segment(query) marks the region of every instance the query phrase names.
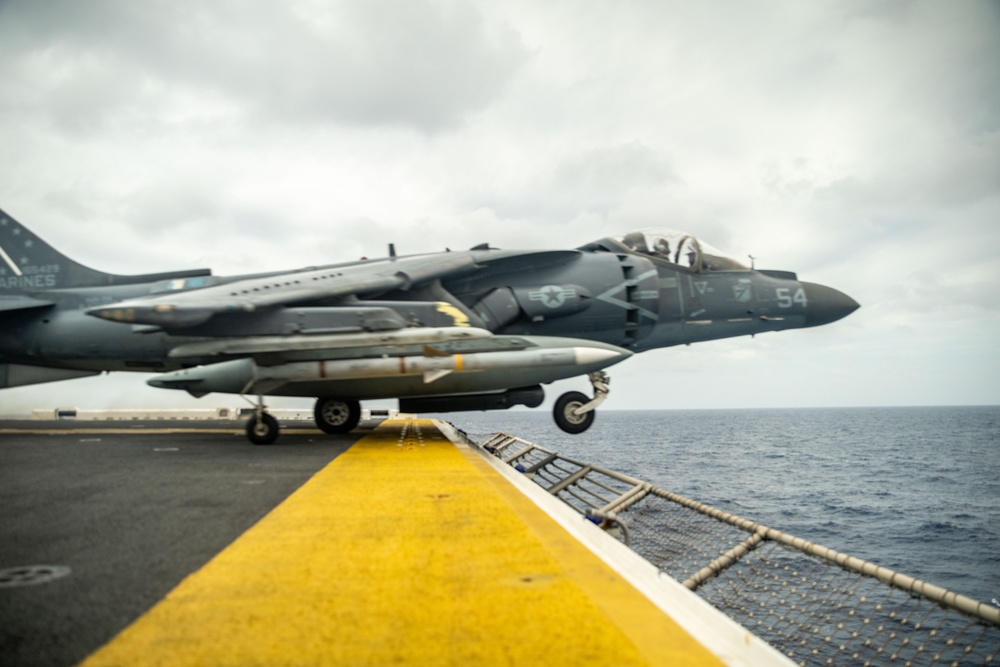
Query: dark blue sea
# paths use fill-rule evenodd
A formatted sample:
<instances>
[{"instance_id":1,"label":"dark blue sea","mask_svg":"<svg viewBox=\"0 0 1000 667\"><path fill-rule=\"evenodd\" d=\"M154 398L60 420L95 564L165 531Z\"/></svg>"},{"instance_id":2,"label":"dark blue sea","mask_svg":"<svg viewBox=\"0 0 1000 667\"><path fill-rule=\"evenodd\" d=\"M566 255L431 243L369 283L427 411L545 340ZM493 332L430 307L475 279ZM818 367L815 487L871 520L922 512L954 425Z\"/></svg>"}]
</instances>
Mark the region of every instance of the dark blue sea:
<instances>
[{"instance_id":1,"label":"dark blue sea","mask_svg":"<svg viewBox=\"0 0 1000 667\"><path fill-rule=\"evenodd\" d=\"M601 411L590 431L573 437L558 430L547 411L514 411L441 415L472 435L506 431L571 458L606 467L806 539L883 565L982 601L1000 600L1000 406L946 407L644 411Z\"/></svg>"}]
</instances>

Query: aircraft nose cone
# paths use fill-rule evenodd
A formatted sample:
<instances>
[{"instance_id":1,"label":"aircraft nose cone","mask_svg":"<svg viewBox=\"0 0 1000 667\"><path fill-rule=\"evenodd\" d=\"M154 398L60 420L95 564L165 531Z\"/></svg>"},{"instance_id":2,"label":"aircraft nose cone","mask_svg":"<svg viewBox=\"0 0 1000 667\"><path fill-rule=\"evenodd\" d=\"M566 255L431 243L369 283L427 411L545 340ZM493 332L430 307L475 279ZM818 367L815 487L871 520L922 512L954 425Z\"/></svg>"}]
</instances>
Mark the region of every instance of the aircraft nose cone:
<instances>
[{"instance_id":1,"label":"aircraft nose cone","mask_svg":"<svg viewBox=\"0 0 1000 667\"><path fill-rule=\"evenodd\" d=\"M859 308L860 304L844 293L824 285L805 282L801 282L808 301L805 327L810 327L824 325L842 319Z\"/></svg>"}]
</instances>

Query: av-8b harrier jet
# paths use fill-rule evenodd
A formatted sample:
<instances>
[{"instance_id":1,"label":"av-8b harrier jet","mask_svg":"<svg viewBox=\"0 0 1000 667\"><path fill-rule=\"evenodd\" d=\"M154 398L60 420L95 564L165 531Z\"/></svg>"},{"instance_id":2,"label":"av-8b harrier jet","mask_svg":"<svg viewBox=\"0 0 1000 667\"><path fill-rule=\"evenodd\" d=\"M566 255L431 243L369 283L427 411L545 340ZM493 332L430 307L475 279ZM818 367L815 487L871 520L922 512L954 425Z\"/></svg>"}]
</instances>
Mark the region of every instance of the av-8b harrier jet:
<instances>
[{"instance_id":1,"label":"av-8b harrier jet","mask_svg":"<svg viewBox=\"0 0 1000 667\"><path fill-rule=\"evenodd\" d=\"M822 325L841 319L860 307L851 297L824 285L800 281L793 272L751 269L686 233L664 230L645 230L599 240L574 249L502 250L483 245L467 250L398 257L390 244L388 257L271 273L218 277L205 269L123 277L90 269L64 256L0 210L0 388L69 379L109 371L158 372L148 384L201 396L217 391L257 398L246 431L251 442L268 445L276 440L280 426L265 407L264 396L315 397L315 423L327 433L347 433L358 424L363 399L397 398L403 412L490 410L542 404L544 384L580 375L589 376L595 395L568 392L555 401L554 418L559 427L572 434L587 430L609 389L606 368L647 350L716 339Z\"/></svg>"}]
</instances>

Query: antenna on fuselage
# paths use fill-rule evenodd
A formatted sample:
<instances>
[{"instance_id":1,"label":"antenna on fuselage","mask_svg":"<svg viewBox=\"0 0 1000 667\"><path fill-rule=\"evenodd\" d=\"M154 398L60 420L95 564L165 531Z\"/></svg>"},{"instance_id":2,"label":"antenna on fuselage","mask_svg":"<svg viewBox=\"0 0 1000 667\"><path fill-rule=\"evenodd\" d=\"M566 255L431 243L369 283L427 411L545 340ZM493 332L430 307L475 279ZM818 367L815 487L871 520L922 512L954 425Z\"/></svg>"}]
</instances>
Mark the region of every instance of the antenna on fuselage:
<instances>
[{"instance_id":1,"label":"antenna on fuselage","mask_svg":"<svg viewBox=\"0 0 1000 667\"><path fill-rule=\"evenodd\" d=\"M388 245L388 249L389 257L393 258L396 257L396 252L394 243L389 243Z\"/></svg>"}]
</instances>

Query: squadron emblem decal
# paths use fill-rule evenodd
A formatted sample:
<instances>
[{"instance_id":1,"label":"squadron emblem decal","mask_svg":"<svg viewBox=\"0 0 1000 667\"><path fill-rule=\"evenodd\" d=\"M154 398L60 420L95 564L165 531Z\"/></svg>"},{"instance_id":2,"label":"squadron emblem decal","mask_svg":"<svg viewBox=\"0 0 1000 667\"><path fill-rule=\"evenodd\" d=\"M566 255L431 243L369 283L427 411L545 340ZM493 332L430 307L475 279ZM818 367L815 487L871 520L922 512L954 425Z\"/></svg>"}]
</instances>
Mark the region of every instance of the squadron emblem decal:
<instances>
[{"instance_id":1,"label":"squadron emblem decal","mask_svg":"<svg viewBox=\"0 0 1000 667\"><path fill-rule=\"evenodd\" d=\"M732 287L735 300L742 303L746 303L750 301L752 297L752 286L750 282L741 280L741 281L733 285Z\"/></svg>"}]
</instances>

